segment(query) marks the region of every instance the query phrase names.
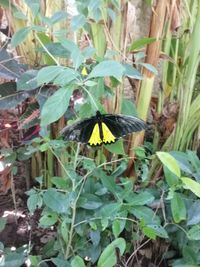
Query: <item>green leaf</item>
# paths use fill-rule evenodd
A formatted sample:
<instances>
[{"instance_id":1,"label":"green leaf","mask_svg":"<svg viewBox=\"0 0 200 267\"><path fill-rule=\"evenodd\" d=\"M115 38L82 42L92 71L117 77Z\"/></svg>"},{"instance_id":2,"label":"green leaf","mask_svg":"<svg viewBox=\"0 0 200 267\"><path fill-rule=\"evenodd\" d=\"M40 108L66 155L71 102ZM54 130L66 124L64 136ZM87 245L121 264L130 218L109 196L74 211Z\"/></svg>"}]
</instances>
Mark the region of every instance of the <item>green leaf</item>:
<instances>
[{"instance_id":1,"label":"green leaf","mask_svg":"<svg viewBox=\"0 0 200 267\"><path fill-rule=\"evenodd\" d=\"M128 64L123 64L123 66L125 69L124 75L132 78L138 80L142 80L143 78L142 74L135 68Z\"/></svg>"},{"instance_id":2,"label":"green leaf","mask_svg":"<svg viewBox=\"0 0 200 267\"><path fill-rule=\"evenodd\" d=\"M40 70L39 71L37 75L37 79L38 85L43 85L41 84L52 82L61 72L65 70L65 68L61 66L47 66L49 67L45 67Z\"/></svg>"},{"instance_id":3,"label":"green leaf","mask_svg":"<svg viewBox=\"0 0 200 267\"><path fill-rule=\"evenodd\" d=\"M66 245L68 242L68 240L69 228L67 223L66 220L64 220L61 225L61 233L62 237L65 242Z\"/></svg>"},{"instance_id":4,"label":"green leaf","mask_svg":"<svg viewBox=\"0 0 200 267\"><path fill-rule=\"evenodd\" d=\"M154 196L148 192L140 192L138 193L132 193L126 197L125 198L126 201L128 202L127 205L134 206L138 206L152 203L154 199Z\"/></svg>"},{"instance_id":5,"label":"green leaf","mask_svg":"<svg viewBox=\"0 0 200 267\"><path fill-rule=\"evenodd\" d=\"M148 44L152 43L156 41L156 38L142 37L144 38L141 38L137 40L132 43L129 49L129 52L134 52L132 51L137 50L147 45Z\"/></svg>"},{"instance_id":6,"label":"green leaf","mask_svg":"<svg viewBox=\"0 0 200 267\"><path fill-rule=\"evenodd\" d=\"M128 162L126 160L122 160L124 161L121 161L119 165L118 164L118 168L117 166L112 173L112 175L114 178L118 177L124 173L124 172L127 168Z\"/></svg>"},{"instance_id":7,"label":"green leaf","mask_svg":"<svg viewBox=\"0 0 200 267\"><path fill-rule=\"evenodd\" d=\"M101 62L93 68L93 69L88 76L88 79L98 77L105 77L112 76L116 78L117 80L121 81L122 77L124 73L125 69L121 63L111 60L106 60Z\"/></svg>"},{"instance_id":8,"label":"green leaf","mask_svg":"<svg viewBox=\"0 0 200 267\"><path fill-rule=\"evenodd\" d=\"M6 219L6 218L1 217L0 220L0 232L3 231L6 225L7 220Z\"/></svg>"},{"instance_id":9,"label":"green leaf","mask_svg":"<svg viewBox=\"0 0 200 267\"><path fill-rule=\"evenodd\" d=\"M13 16L18 19L23 20L27 20L27 18L25 14L24 14L19 10L15 12L13 12Z\"/></svg>"},{"instance_id":10,"label":"green leaf","mask_svg":"<svg viewBox=\"0 0 200 267\"><path fill-rule=\"evenodd\" d=\"M153 224L148 224L150 225L145 225L142 229L143 233L147 236L152 239L155 239L157 235L158 236L162 238L169 238L167 232L161 225Z\"/></svg>"},{"instance_id":11,"label":"green leaf","mask_svg":"<svg viewBox=\"0 0 200 267\"><path fill-rule=\"evenodd\" d=\"M116 142L112 144L104 145L105 148L110 152L114 154L122 155L126 155L125 152L123 144L123 140L121 139Z\"/></svg>"},{"instance_id":12,"label":"green leaf","mask_svg":"<svg viewBox=\"0 0 200 267\"><path fill-rule=\"evenodd\" d=\"M91 231L90 234L90 238L92 242L92 243L95 247L99 245L101 239L100 232L98 231Z\"/></svg>"},{"instance_id":13,"label":"green leaf","mask_svg":"<svg viewBox=\"0 0 200 267\"><path fill-rule=\"evenodd\" d=\"M124 239L123 238L119 238L115 240L110 244L106 247L100 256L97 265L97 267L113 267L117 263L116 248L119 248L120 252L120 255L123 255L124 252L126 247L126 243Z\"/></svg>"},{"instance_id":14,"label":"green leaf","mask_svg":"<svg viewBox=\"0 0 200 267\"><path fill-rule=\"evenodd\" d=\"M42 199L40 194L36 192L35 193L30 195L27 201L27 206L30 212L32 213L37 209L35 208L40 208L42 205Z\"/></svg>"},{"instance_id":15,"label":"green leaf","mask_svg":"<svg viewBox=\"0 0 200 267\"><path fill-rule=\"evenodd\" d=\"M177 177L174 173L169 170L167 166L164 166L164 172L166 181L169 187L172 187L178 185L179 181L180 181L179 178L180 177Z\"/></svg>"},{"instance_id":16,"label":"green leaf","mask_svg":"<svg viewBox=\"0 0 200 267\"><path fill-rule=\"evenodd\" d=\"M115 238L117 238L121 232L121 225L119 220L115 220L112 225L112 231L114 235Z\"/></svg>"},{"instance_id":17,"label":"green leaf","mask_svg":"<svg viewBox=\"0 0 200 267\"><path fill-rule=\"evenodd\" d=\"M188 245L184 244L183 246L182 253L184 261L185 262L189 263L194 264L198 262L199 262L198 259L198 253L195 247L193 245L193 248L191 244L190 246L190 242Z\"/></svg>"},{"instance_id":18,"label":"green leaf","mask_svg":"<svg viewBox=\"0 0 200 267\"><path fill-rule=\"evenodd\" d=\"M31 0L25 0L25 1L27 5L31 10L31 11L35 18L37 16L40 10L40 1L38 0L33 0L35 1Z\"/></svg>"},{"instance_id":19,"label":"green leaf","mask_svg":"<svg viewBox=\"0 0 200 267\"><path fill-rule=\"evenodd\" d=\"M106 219L110 218L111 219L116 217L121 207L121 203L108 203L110 204L106 204L99 209L95 214L96 217L101 217Z\"/></svg>"},{"instance_id":20,"label":"green leaf","mask_svg":"<svg viewBox=\"0 0 200 267\"><path fill-rule=\"evenodd\" d=\"M18 267L22 266L23 262L24 264L25 259L25 255L24 253L20 253L12 252L5 255L5 261L3 265L1 266L6 267Z\"/></svg>"},{"instance_id":21,"label":"green leaf","mask_svg":"<svg viewBox=\"0 0 200 267\"><path fill-rule=\"evenodd\" d=\"M71 25L72 31L75 31L83 27L87 21L85 16L83 14L79 14L79 15L73 17L71 21Z\"/></svg>"},{"instance_id":22,"label":"green leaf","mask_svg":"<svg viewBox=\"0 0 200 267\"><path fill-rule=\"evenodd\" d=\"M122 114L134 116L137 116L137 110L135 105L133 101L123 98L122 101L122 108L121 110Z\"/></svg>"},{"instance_id":23,"label":"green leaf","mask_svg":"<svg viewBox=\"0 0 200 267\"><path fill-rule=\"evenodd\" d=\"M71 54L71 57L73 62L73 66L75 69L76 71L80 66L85 60L85 59L80 50L79 49L75 49Z\"/></svg>"},{"instance_id":24,"label":"green leaf","mask_svg":"<svg viewBox=\"0 0 200 267\"><path fill-rule=\"evenodd\" d=\"M49 143L44 143L39 146L39 151L44 152L48 150L49 148Z\"/></svg>"},{"instance_id":25,"label":"green leaf","mask_svg":"<svg viewBox=\"0 0 200 267\"><path fill-rule=\"evenodd\" d=\"M83 168L86 169L87 171L91 171L95 169L96 167L96 165L93 159L88 158L85 158L82 160Z\"/></svg>"},{"instance_id":26,"label":"green leaf","mask_svg":"<svg viewBox=\"0 0 200 267\"><path fill-rule=\"evenodd\" d=\"M187 235L190 240L200 240L200 224L196 225L195 225L188 231Z\"/></svg>"},{"instance_id":27,"label":"green leaf","mask_svg":"<svg viewBox=\"0 0 200 267\"><path fill-rule=\"evenodd\" d=\"M141 65L151 72L155 75L158 75L158 71L157 70L153 65L146 63L140 63L140 65Z\"/></svg>"},{"instance_id":28,"label":"green leaf","mask_svg":"<svg viewBox=\"0 0 200 267\"><path fill-rule=\"evenodd\" d=\"M17 81L17 90L25 90L36 89L38 85L37 84L36 76L38 72L39 71L35 70L31 69L33 70L29 70L25 72L21 75Z\"/></svg>"},{"instance_id":29,"label":"green leaf","mask_svg":"<svg viewBox=\"0 0 200 267\"><path fill-rule=\"evenodd\" d=\"M52 176L51 181L57 188L62 189L67 189L68 187L68 183L64 178L60 177L53 177Z\"/></svg>"},{"instance_id":30,"label":"green leaf","mask_svg":"<svg viewBox=\"0 0 200 267\"><path fill-rule=\"evenodd\" d=\"M57 267L71 267L71 264L67 261L62 258L56 257L58 258L51 258L51 260L56 266ZM36 266L38 267L38 265Z\"/></svg>"},{"instance_id":31,"label":"green leaf","mask_svg":"<svg viewBox=\"0 0 200 267\"><path fill-rule=\"evenodd\" d=\"M91 46L89 46L85 47L82 51L82 53L85 59L93 57L96 51L96 49L95 48Z\"/></svg>"},{"instance_id":32,"label":"green leaf","mask_svg":"<svg viewBox=\"0 0 200 267\"><path fill-rule=\"evenodd\" d=\"M71 202L70 196L56 191L55 189L49 189L44 193L43 198L44 202L46 205L46 206L50 208L54 211L58 213L68 213L70 210L70 200Z\"/></svg>"},{"instance_id":33,"label":"green leaf","mask_svg":"<svg viewBox=\"0 0 200 267\"><path fill-rule=\"evenodd\" d=\"M173 218L176 223L178 223L182 221L182 220L186 220L186 209L185 204L179 193L174 192L173 198L171 200L171 209Z\"/></svg>"},{"instance_id":34,"label":"green leaf","mask_svg":"<svg viewBox=\"0 0 200 267\"><path fill-rule=\"evenodd\" d=\"M12 37L11 42L11 46L14 48L18 45L23 42L29 33L32 29L32 27L30 26L26 26L28 27L24 27L15 33L14 34Z\"/></svg>"},{"instance_id":35,"label":"green leaf","mask_svg":"<svg viewBox=\"0 0 200 267\"><path fill-rule=\"evenodd\" d=\"M149 208L145 206L134 206L129 208L129 212L134 215L134 216L140 220L145 220L143 221L147 224L153 224L157 223L156 224L160 223L160 221L159 217L155 215L154 211Z\"/></svg>"},{"instance_id":36,"label":"green leaf","mask_svg":"<svg viewBox=\"0 0 200 267\"><path fill-rule=\"evenodd\" d=\"M196 196L200 198L200 183L199 183L195 181L190 178L184 177L181 178L181 179L184 184L185 185L187 189L191 190Z\"/></svg>"},{"instance_id":37,"label":"green leaf","mask_svg":"<svg viewBox=\"0 0 200 267\"><path fill-rule=\"evenodd\" d=\"M112 176L110 177L105 174L102 170L97 169L97 170L94 171L95 176L99 177L101 180L105 188L107 188L111 193L115 194L117 190L117 186L115 180Z\"/></svg>"},{"instance_id":38,"label":"green leaf","mask_svg":"<svg viewBox=\"0 0 200 267\"><path fill-rule=\"evenodd\" d=\"M97 209L102 206L103 203L102 202L100 198L92 194L88 194L86 193L81 195L78 201L77 206L88 210L92 210Z\"/></svg>"},{"instance_id":39,"label":"green leaf","mask_svg":"<svg viewBox=\"0 0 200 267\"><path fill-rule=\"evenodd\" d=\"M154 230L154 229L151 228L147 226L144 226L142 229L143 234L149 238L155 240L156 238L156 234Z\"/></svg>"},{"instance_id":40,"label":"green leaf","mask_svg":"<svg viewBox=\"0 0 200 267\"><path fill-rule=\"evenodd\" d=\"M64 11L57 11L59 12L55 12L50 19L52 25L53 24L54 24L61 21L61 20L65 20L68 16L68 13Z\"/></svg>"},{"instance_id":41,"label":"green leaf","mask_svg":"<svg viewBox=\"0 0 200 267\"><path fill-rule=\"evenodd\" d=\"M64 86L68 84L74 80L79 76L79 73L76 71L70 68L65 68L54 80L54 84L59 84L60 86Z\"/></svg>"},{"instance_id":42,"label":"green leaf","mask_svg":"<svg viewBox=\"0 0 200 267\"><path fill-rule=\"evenodd\" d=\"M57 42L53 42L55 43L46 43L44 44L45 48L49 51L49 53L55 56L56 57L64 58L68 58L70 53L69 52L68 50L59 43ZM41 47L36 50L42 53L47 54L46 50L42 47Z\"/></svg>"},{"instance_id":43,"label":"green leaf","mask_svg":"<svg viewBox=\"0 0 200 267\"><path fill-rule=\"evenodd\" d=\"M196 200L190 207L188 210L187 226L188 225L192 225L200 223L200 200Z\"/></svg>"},{"instance_id":44,"label":"green leaf","mask_svg":"<svg viewBox=\"0 0 200 267\"><path fill-rule=\"evenodd\" d=\"M161 225L153 224L147 224L149 225L145 225L143 229L142 229L144 233L144 234L153 239L156 239L151 237L154 236L158 236L162 238L169 238L167 232Z\"/></svg>"},{"instance_id":45,"label":"green leaf","mask_svg":"<svg viewBox=\"0 0 200 267\"><path fill-rule=\"evenodd\" d=\"M43 106L41 114L41 125L44 126L49 124L59 119L66 111L68 107L71 95L72 95L73 89L71 88L60 88L51 96L49 97Z\"/></svg>"},{"instance_id":46,"label":"green leaf","mask_svg":"<svg viewBox=\"0 0 200 267\"><path fill-rule=\"evenodd\" d=\"M182 176L181 175L180 167L179 166L177 162L174 157L172 157L169 153L165 152L156 152L157 155L160 160L163 164L164 165L173 173L178 177Z\"/></svg>"},{"instance_id":47,"label":"green leaf","mask_svg":"<svg viewBox=\"0 0 200 267\"><path fill-rule=\"evenodd\" d=\"M49 212L45 214L40 218L39 223L39 225L42 227L48 227L53 225L57 222L58 218L57 213L53 212Z\"/></svg>"},{"instance_id":48,"label":"green leaf","mask_svg":"<svg viewBox=\"0 0 200 267\"><path fill-rule=\"evenodd\" d=\"M84 262L82 258L79 256L75 256L71 262L71 267L86 267Z\"/></svg>"},{"instance_id":49,"label":"green leaf","mask_svg":"<svg viewBox=\"0 0 200 267\"><path fill-rule=\"evenodd\" d=\"M97 85L97 82L96 82L89 80L84 83L84 84L89 87L93 87Z\"/></svg>"}]
</instances>

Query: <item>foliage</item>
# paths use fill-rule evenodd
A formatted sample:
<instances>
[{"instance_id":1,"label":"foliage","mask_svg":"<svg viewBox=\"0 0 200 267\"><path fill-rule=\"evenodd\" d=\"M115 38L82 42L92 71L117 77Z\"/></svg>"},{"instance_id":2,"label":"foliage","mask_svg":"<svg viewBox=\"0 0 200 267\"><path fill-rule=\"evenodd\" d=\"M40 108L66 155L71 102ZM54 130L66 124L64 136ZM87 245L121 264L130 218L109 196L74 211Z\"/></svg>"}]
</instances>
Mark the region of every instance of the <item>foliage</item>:
<instances>
[{"instance_id":1,"label":"foliage","mask_svg":"<svg viewBox=\"0 0 200 267\"><path fill-rule=\"evenodd\" d=\"M40 136L29 141L24 147L1 150L1 160L13 175L17 172L17 161L32 160L32 177L38 184L27 192L27 206L31 216L36 212L41 212L38 228L55 230L57 234L42 248L41 255L32 255L31 246L19 248L14 252L0 243L2 266L19 267L28 259L34 267L42 266L47 267L49 262L59 267L82 267L86 266L109 267L118 265L129 266L139 250L149 242L161 242L167 246L166 252L157 258L173 261L172 266L198 266L200 262L200 215L199 205L200 189L200 165L199 160L193 151L182 152L178 151L193 146L193 135L199 124L199 94L195 90L195 79L198 72L199 56L199 45L198 41L200 3L192 10L194 17L191 21L191 34L185 28L183 36L171 36L171 24L165 23L165 10L159 10L159 4L166 8L166 3L160 1L153 15L157 18L162 18L162 23L156 25L157 35L134 40L129 46L122 26L128 17L123 1L76 1L78 13L69 20L69 14L62 10L61 1L51 8L43 10L40 1L24 1L15 5L3 0L2 5L9 9L9 16L12 16L14 33L11 39L11 45L22 58L21 64L5 49L1 49L0 77L10 81L1 85L0 109L4 110L24 106L18 122L19 129L27 129L40 124ZM157 111L154 115L158 127L161 120L166 101L172 102L176 100L180 106L177 123L165 140L159 143L159 126L155 133L153 144L146 143L141 148L141 136L126 143L120 140L114 144L97 149L89 149L78 144L62 142L59 132L65 118L69 124L79 119L95 114L96 110L122 113L137 116L137 112L142 118L146 119L150 104L154 79L157 74L155 61L160 57L159 42L156 38L161 37L162 28L168 29L163 42L166 48L165 55L171 60L165 62L163 77L163 91L159 93ZM136 104L124 97L124 83L125 79L141 81L141 86L136 88ZM66 27L79 38L83 37L88 41L82 46L79 41L74 42L65 31ZM135 163L130 169L135 173L131 179L124 174L134 155ZM145 54L141 49L148 45L147 58L151 53L156 52L153 62L144 60ZM155 177L158 160L162 163L164 174ZM6 223L5 218L0 218L0 231L4 229ZM131 52L134 56L134 61L128 60ZM170 147L177 151L163 152ZM127 23L125 31L130 32ZM193 49L195 53L190 53L189 47ZM156 150L163 145L162 151ZM36 70L32 65L39 66ZM167 50L168 44L171 50Z\"/></svg>"},{"instance_id":2,"label":"foliage","mask_svg":"<svg viewBox=\"0 0 200 267\"><path fill-rule=\"evenodd\" d=\"M133 183L130 179L121 177L124 167L116 173L111 171L111 166L112 162L97 165L94 160L79 155L75 153L71 160L77 164L71 163L65 164L64 169L65 177L52 177L51 181L55 188L40 190L31 189L28 193L28 207L31 213L37 208L43 208L42 214L39 225L45 228L57 224L57 237L54 241L54 248L53 255L58 255L59 258L72 260L72 267L78 259L71 256L74 252L84 259L85 257L94 264L98 260L97 266L113 266L116 262L115 246L119 247L121 256L125 252L125 246L130 247L126 251L127 254L132 246L131 238L125 240L119 237L125 230L130 236L143 234L150 238L154 239L158 236L164 239L168 237L166 230L162 227L161 222L158 216L149 206L155 201L155 196L147 189L142 189L137 192L133 192ZM66 152L59 142L52 145L50 141L47 145L56 157ZM118 169L126 163L125 159L121 158ZM86 173L81 177L75 170L78 169L80 173ZM37 149L41 149L41 144ZM43 254L43 259L47 256ZM108 253L111 256L107 257Z\"/></svg>"}]
</instances>

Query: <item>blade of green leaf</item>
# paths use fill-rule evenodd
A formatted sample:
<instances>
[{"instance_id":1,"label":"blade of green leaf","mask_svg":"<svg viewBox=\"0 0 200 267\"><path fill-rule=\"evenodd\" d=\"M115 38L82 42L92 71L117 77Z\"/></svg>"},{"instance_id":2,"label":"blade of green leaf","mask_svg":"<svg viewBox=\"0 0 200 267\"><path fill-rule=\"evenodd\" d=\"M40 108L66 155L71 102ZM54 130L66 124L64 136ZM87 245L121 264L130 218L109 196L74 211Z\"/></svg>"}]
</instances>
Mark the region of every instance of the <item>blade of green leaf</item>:
<instances>
[{"instance_id":1,"label":"blade of green leaf","mask_svg":"<svg viewBox=\"0 0 200 267\"><path fill-rule=\"evenodd\" d=\"M143 76L142 75L137 69L133 67L129 64L123 64L123 65L125 69L124 75L138 80L142 80Z\"/></svg>"},{"instance_id":2,"label":"blade of green leaf","mask_svg":"<svg viewBox=\"0 0 200 267\"><path fill-rule=\"evenodd\" d=\"M124 252L126 247L126 243L124 239L123 238L119 238L115 240L105 248L100 257L97 264L97 267L112 267L116 264L117 260L116 252L116 248L119 248L120 252L120 255L123 255Z\"/></svg>"},{"instance_id":3,"label":"blade of green leaf","mask_svg":"<svg viewBox=\"0 0 200 267\"><path fill-rule=\"evenodd\" d=\"M181 177L182 182L184 183L187 188L187 189L191 190L194 194L200 198L200 183L199 183L195 181L190 178L186 177Z\"/></svg>"},{"instance_id":4,"label":"blade of green leaf","mask_svg":"<svg viewBox=\"0 0 200 267\"><path fill-rule=\"evenodd\" d=\"M30 26L26 27L24 27L15 33L14 34L12 37L11 42L11 47L15 48L17 46L24 41L27 36L32 29L32 27Z\"/></svg>"},{"instance_id":5,"label":"blade of green leaf","mask_svg":"<svg viewBox=\"0 0 200 267\"><path fill-rule=\"evenodd\" d=\"M163 164L164 165L173 173L178 177L182 176L181 175L180 168L177 162L174 157L172 157L169 153L165 152L156 152L156 154L160 160Z\"/></svg>"},{"instance_id":6,"label":"blade of green leaf","mask_svg":"<svg viewBox=\"0 0 200 267\"><path fill-rule=\"evenodd\" d=\"M72 261L71 263L71 267L85 267L85 264L83 260L80 256L75 256Z\"/></svg>"},{"instance_id":7,"label":"blade of green leaf","mask_svg":"<svg viewBox=\"0 0 200 267\"><path fill-rule=\"evenodd\" d=\"M195 225L188 231L187 235L190 240L200 240L200 225Z\"/></svg>"},{"instance_id":8,"label":"blade of green leaf","mask_svg":"<svg viewBox=\"0 0 200 267\"><path fill-rule=\"evenodd\" d=\"M72 88L68 88L64 87L62 88L61 88L57 91L50 97L47 100L44 105L42 109L41 116L41 125L44 126L49 124L59 119L66 111L68 107L71 95L72 95L73 90Z\"/></svg>"},{"instance_id":9,"label":"blade of green leaf","mask_svg":"<svg viewBox=\"0 0 200 267\"><path fill-rule=\"evenodd\" d=\"M125 152L123 144L123 140L121 139L116 142L112 144L106 145L103 146L109 151L114 154L122 155L126 155Z\"/></svg>"},{"instance_id":10,"label":"blade of green leaf","mask_svg":"<svg viewBox=\"0 0 200 267\"><path fill-rule=\"evenodd\" d=\"M86 17L82 14L80 14L78 15L73 17L71 21L71 25L72 31L75 31L83 27L84 25L87 21Z\"/></svg>"},{"instance_id":11,"label":"blade of green leaf","mask_svg":"<svg viewBox=\"0 0 200 267\"><path fill-rule=\"evenodd\" d=\"M59 192L54 189L50 188L52 189L48 189L44 194L43 198L45 205L54 211L58 213L65 213L69 212L70 203L71 199L71 196L66 195Z\"/></svg>"},{"instance_id":12,"label":"blade of green leaf","mask_svg":"<svg viewBox=\"0 0 200 267\"><path fill-rule=\"evenodd\" d=\"M181 222L182 220L186 220L186 209L185 204L183 200L180 195L181 194L179 194L175 192L174 193L173 198L171 200L171 209L174 221L177 223Z\"/></svg>"},{"instance_id":13,"label":"blade of green leaf","mask_svg":"<svg viewBox=\"0 0 200 267\"><path fill-rule=\"evenodd\" d=\"M132 43L129 49L129 52L131 52L135 50L137 50L147 45L148 44L152 43L156 41L156 38L142 37L144 38L141 38L137 40Z\"/></svg>"},{"instance_id":14,"label":"blade of green leaf","mask_svg":"<svg viewBox=\"0 0 200 267\"><path fill-rule=\"evenodd\" d=\"M45 67L40 70L37 75L37 79L38 85L45 84L43 83L48 83L54 80L65 68L61 66L47 66L49 67Z\"/></svg>"},{"instance_id":15,"label":"blade of green leaf","mask_svg":"<svg viewBox=\"0 0 200 267\"><path fill-rule=\"evenodd\" d=\"M121 63L111 60L101 61L98 65L96 65L88 76L88 80L89 79L97 77L105 77L112 76L116 78L117 80L121 81L123 75L125 71L125 69Z\"/></svg>"}]
</instances>

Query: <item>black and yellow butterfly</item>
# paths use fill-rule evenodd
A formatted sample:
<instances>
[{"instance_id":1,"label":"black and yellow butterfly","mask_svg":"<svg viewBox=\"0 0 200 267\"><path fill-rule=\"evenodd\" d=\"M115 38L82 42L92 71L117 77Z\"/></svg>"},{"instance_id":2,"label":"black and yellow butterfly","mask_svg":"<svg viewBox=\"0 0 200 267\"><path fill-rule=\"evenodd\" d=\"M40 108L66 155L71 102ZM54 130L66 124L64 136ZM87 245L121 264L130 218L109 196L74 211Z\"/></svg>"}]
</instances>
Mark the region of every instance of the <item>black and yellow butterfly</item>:
<instances>
[{"instance_id":1,"label":"black and yellow butterfly","mask_svg":"<svg viewBox=\"0 0 200 267\"><path fill-rule=\"evenodd\" d=\"M90 118L84 119L78 122L68 126L62 129L61 133L64 137L65 140L70 141L75 141L83 143L86 143L91 146L95 146L104 144L108 144L116 142L119 138L133 132L144 130L146 126L145 122L137 118L132 116L124 115L106 114L104 115L97 111L95 116Z\"/></svg>"}]
</instances>

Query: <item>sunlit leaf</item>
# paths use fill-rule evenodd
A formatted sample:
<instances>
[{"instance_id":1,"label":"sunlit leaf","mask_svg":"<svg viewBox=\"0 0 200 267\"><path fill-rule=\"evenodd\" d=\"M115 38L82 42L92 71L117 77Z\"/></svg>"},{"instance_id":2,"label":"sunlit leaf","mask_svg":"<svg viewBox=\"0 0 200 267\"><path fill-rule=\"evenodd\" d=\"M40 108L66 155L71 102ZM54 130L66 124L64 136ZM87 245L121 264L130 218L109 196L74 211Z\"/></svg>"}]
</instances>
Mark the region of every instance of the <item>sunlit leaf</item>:
<instances>
[{"instance_id":1,"label":"sunlit leaf","mask_svg":"<svg viewBox=\"0 0 200 267\"><path fill-rule=\"evenodd\" d=\"M71 262L71 267L85 267L85 264L83 260L80 256L75 256Z\"/></svg>"},{"instance_id":2,"label":"sunlit leaf","mask_svg":"<svg viewBox=\"0 0 200 267\"><path fill-rule=\"evenodd\" d=\"M186 177L182 177L181 179L184 184L185 185L187 189L191 190L194 194L200 198L200 183L197 182L190 178Z\"/></svg>"},{"instance_id":3,"label":"sunlit leaf","mask_svg":"<svg viewBox=\"0 0 200 267\"><path fill-rule=\"evenodd\" d=\"M162 163L173 173L178 177L180 177L181 174L180 169L180 168L177 162L169 153L165 152L156 152L156 154Z\"/></svg>"},{"instance_id":4,"label":"sunlit leaf","mask_svg":"<svg viewBox=\"0 0 200 267\"><path fill-rule=\"evenodd\" d=\"M117 247L120 251L120 255L123 255L124 252L126 247L126 243L124 239L123 238L119 238L115 240L106 247L99 258L97 265L97 267L113 267L116 263L117 262L116 249Z\"/></svg>"},{"instance_id":5,"label":"sunlit leaf","mask_svg":"<svg viewBox=\"0 0 200 267\"><path fill-rule=\"evenodd\" d=\"M149 224L145 226L143 227L145 228L142 228L143 231L145 235L146 235L150 238L156 239L154 238L157 236L158 236L162 238L168 238L168 236L167 232L161 225L153 224Z\"/></svg>"}]
</instances>

